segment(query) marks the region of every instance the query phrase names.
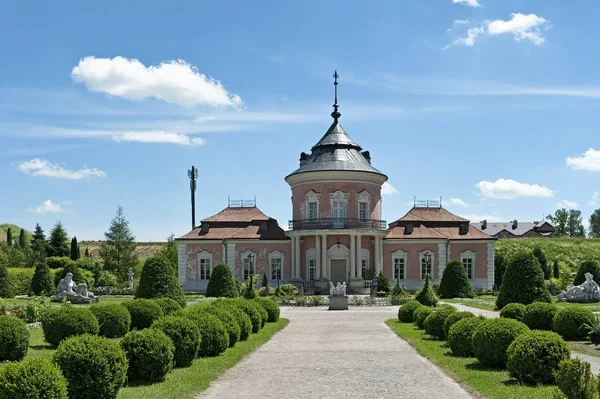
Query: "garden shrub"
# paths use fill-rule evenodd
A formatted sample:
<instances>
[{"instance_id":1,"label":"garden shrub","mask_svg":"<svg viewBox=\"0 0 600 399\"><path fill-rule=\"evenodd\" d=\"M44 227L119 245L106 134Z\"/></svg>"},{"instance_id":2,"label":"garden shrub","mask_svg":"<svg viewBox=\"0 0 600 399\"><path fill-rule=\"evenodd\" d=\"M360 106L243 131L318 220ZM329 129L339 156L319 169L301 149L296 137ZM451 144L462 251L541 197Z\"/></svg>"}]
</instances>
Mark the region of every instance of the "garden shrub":
<instances>
[{"instance_id":1,"label":"garden shrub","mask_svg":"<svg viewBox=\"0 0 600 399\"><path fill-rule=\"evenodd\" d=\"M500 318L506 318L521 321L523 317L525 309L525 305L518 303L510 303L505 305L500 312Z\"/></svg>"},{"instance_id":2,"label":"garden shrub","mask_svg":"<svg viewBox=\"0 0 600 399\"><path fill-rule=\"evenodd\" d=\"M50 296L54 294L55 288L48 266L43 262L39 262L36 266L33 276L31 280L31 291L36 295Z\"/></svg>"},{"instance_id":3,"label":"garden shrub","mask_svg":"<svg viewBox=\"0 0 600 399\"><path fill-rule=\"evenodd\" d=\"M266 311L267 315L267 322L275 322L279 319L280 311L279 307L273 300L265 298L257 298L253 300L260 305Z\"/></svg>"},{"instance_id":4,"label":"garden shrub","mask_svg":"<svg viewBox=\"0 0 600 399\"><path fill-rule=\"evenodd\" d=\"M61 342L53 357L54 363L58 365L66 379L69 399L116 399L119 390L126 380L128 365L126 355L116 340L86 334L81 336L72 337Z\"/></svg>"},{"instance_id":5,"label":"garden shrub","mask_svg":"<svg viewBox=\"0 0 600 399\"><path fill-rule=\"evenodd\" d=\"M598 284L600 284L600 264L594 260L584 262L580 265L576 275L573 282L573 285L580 285L586 281L585 277L585 273L591 273L593 276L593 280Z\"/></svg>"},{"instance_id":6,"label":"garden shrub","mask_svg":"<svg viewBox=\"0 0 600 399\"><path fill-rule=\"evenodd\" d=\"M536 246L533 250L533 255L535 256L539 263L543 273L544 277L545 280L549 280L551 276L551 272L547 259L543 250L538 246Z\"/></svg>"},{"instance_id":7,"label":"garden shrub","mask_svg":"<svg viewBox=\"0 0 600 399\"><path fill-rule=\"evenodd\" d=\"M31 358L18 362L11 362L0 368L0 398L7 399L68 399L67 394L67 383L65 378L57 367L47 360L39 358Z\"/></svg>"},{"instance_id":8,"label":"garden shrub","mask_svg":"<svg viewBox=\"0 0 600 399\"><path fill-rule=\"evenodd\" d=\"M31 293L31 283L35 270L36 269L30 268L8 268L8 274L10 297L14 297L16 295L27 295ZM51 275L53 276L53 272L51 269Z\"/></svg>"},{"instance_id":9,"label":"garden shrub","mask_svg":"<svg viewBox=\"0 0 600 399\"><path fill-rule=\"evenodd\" d=\"M465 266L459 260L453 260L449 262L444 270L440 284L439 292L440 298L474 298L475 294L472 288L466 272Z\"/></svg>"},{"instance_id":10,"label":"garden shrub","mask_svg":"<svg viewBox=\"0 0 600 399\"><path fill-rule=\"evenodd\" d=\"M109 271L105 270L99 270L97 274L97 277L95 283L96 287L112 287L117 285L118 281L118 277L113 273Z\"/></svg>"},{"instance_id":11,"label":"garden shrub","mask_svg":"<svg viewBox=\"0 0 600 399\"><path fill-rule=\"evenodd\" d=\"M401 306L398 311L398 319L400 322L409 323L413 322L413 315L415 311L419 308L423 306L421 303L415 300L412 300L407 303Z\"/></svg>"},{"instance_id":12,"label":"garden shrub","mask_svg":"<svg viewBox=\"0 0 600 399\"><path fill-rule=\"evenodd\" d=\"M426 319L429 315L433 313L433 309L430 307L426 306L422 306L414 311L413 316L413 318L414 322L419 329L424 329L424 323Z\"/></svg>"},{"instance_id":13,"label":"garden shrub","mask_svg":"<svg viewBox=\"0 0 600 399\"><path fill-rule=\"evenodd\" d=\"M449 308L438 308L424 320L425 332L430 335L438 339L442 340L445 338L444 333L444 324L447 317L451 314L456 312L456 310Z\"/></svg>"},{"instance_id":14,"label":"garden shrub","mask_svg":"<svg viewBox=\"0 0 600 399\"><path fill-rule=\"evenodd\" d=\"M137 298L144 298L148 299L165 297L173 299L179 303L183 307L185 307L185 300L183 291L172 269L163 257L158 256L149 258L144 262L139 283L135 294Z\"/></svg>"},{"instance_id":15,"label":"garden shrub","mask_svg":"<svg viewBox=\"0 0 600 399\"><path fill-rule=\"evenodd\" d=\"M75 263L71 258L67 256L61 257L54 256L52 257L46 257L44 261L49 268L52 269L63 269L66 267L74 265Z\"/></svg>"},{"instance_id":16,"label":"garden shrub","mask_svg":"<svg viewBox=\"0 0 600 399\"><path fill-rule=\"evenodd\" d=\"M474 356L473 345L473 334L479 325L487 319L480 317L468 317L458 321L453 325L450 328L448 332L448 343L451 349L453 355L463 357L469 357Z\"/></svg>"},{"instance_id":17,"label":"garden shrub","mask_svg":"<svg viewBox=\"0 0 600 399\"><path fill-rule=\"evenodd\" d=\"M278 288L282 295L285 296L293 296L298 295L298 290L296 286L292 284L283 284L278 287Z\"/></svg>"},{"instance_id":18,"label":"garden shrub","mask_svg":"<svg viewBox=\"0 0 600 399\"><path fill-rule=\"evenodd\" d=\"M256 288L255 287L255 283L252 276L251 275L249 281L243 284L241 294L242 297L248 300L251 300L257 297L258 297L258 292Z\"/></svg>"},{"instance_id":19,"label":"garden shrub","mask_svg":"<svg viewBox=\"0 0 600 399\"><path fill-rule=\"evenodd\" d=\"M95 305L90 308L91 311L98 321L99 327L99 335L108 338L116 338L123 337L130 330L131 324L131 317L129 312L125 307L120 304L105 304L101 305Z\"/></svg>"},{"instance_id":20,"label":"garden shrub","mask_svg":"<svg viewBox=\"0 0 600 399\"><path fill-rule=\"evenodd\" d=\"M591 324L594 316L592 311L584 307L574 305L560 309L555 315L553 321L553 330L565 339L584 339L587 335L587 330L581 326L586 323Z\"/></svg>"},{"instance_id":21,"label":"garden shrub","mask_svg":"<svg viewBox=\"0 0 600 399\"><path fill-rule=\"evenodd\" d=\"M11 283L9 278L8 269L5 264L1 263L0 264L0 298L8 298L12 297L11 290Z\"/></svg>"},{"instance_id":22,"label":"garden shrub","mask_svg":"<svg viewBox=\"0 0 600 399\"><path fill-rule=\"evenodd\" d=\"M226 329L229 337L229 347L233 347L240 340L241 334L241 328L239 323L236 319L234 315L227 309L222 307L214 306L205 306L200 309L195 311L201 311L207 312L214 315L222 322Z\"/></svg>"},{"instance_id":23,"label":"garden shrub","mask_svg":"<svg viewBox=\"0 0 600 399\"><path fill-rule=\"evenodd\" d=\"M85 282L89 287L93 286L94 282L93 276L90 271L80 269L75 262L72 261L63 268L55 272L53 282L55 287L57 286L61 279L65 278L68 273L72 273L73 276L72 279L77 284Z\"/></svg>"},{"instance_id":24,"label":"garden shrub","mask_svg":"<svg viewBox=\"0 0 600 399\"><path fill-rule=\"evenodd\" d=\"M82 308L70 306L64 306L60 307L51 307L42 315L41 322L45 340L52 346L58 346L64 339L75 336L85 334L97 335L99 332L99 323L89 308Z\"/></svg>"},{"instance_id":25,"label":"garden shrub","mask_svg":"<svg viewBox=\"0 0 600 399\"><path fill-rule=\"evenodd\" d=\"M138 329L138 330L150 327L154 321L158 319L164 315L162 310L158 303L149 299L133 299L135 300L126 301L121 304L123 306L127 309L131 317L131 329Z\"/></svg>"},{"instance_id":26,"label":"garden shrub","mask_svg":"<svg viewBox=\"0 0 600 399\"><path fill-rule=\"evenodd\" d=\"M230 300L217 300L211 302L210 306L222 307L224 308L233 314L240 327L241 332L240 337L240 341L244 341L248 339L248 338L252 332L252 323L250 318L243 309L234 302Z\"/></svg>"},{"instance_id":27,"label":"garden shrub","mask_svg":"<svg viewBox=\"0 0 600 399\"><path fill-rule=\"evenodd\" d=\"M229 266L221 263L214 266L212 273L210 276L205 295L207 297L225 297L234 298L239 296L237 288Z\"/></svg>"},{"instance_id":28,"label":"garden shrub","mask_svg":"<svg viewBox=\"0 0 600 399\"><path fill-rule=\"evenodd\" d=\"M552 331L553 327L553 319L558 309L555 305L543 302L536 302L526 306L523 314L522 321L525 324L532 330L545 330Z\"/></svg>"},{"instance_id":29,"label":"garden shrub","mask_svg":"<svg viewBox=\"0 0 600 399\"><path fill-rule=\"evenodd\" d=\"M275 289L271 287L262 287L258 289L258 295L262 297L272 296L275 295ZM268 292L267 290L268 288Z\"/></svg>"},{"instance_id":30,"label":"garden shrub","mask_svg":"<svg viewBox=\"0 0 600 399\"><path fill-rule=\"evenodd\" d=\"M154 322L151 327L153 329L158 329L164 332L171 340L174 345L174 361L176 367L184 367L189 366L196 357L200 346L201 340L200 332L198 326L194 321L184 317L172 316L166 316Z\"/></svg>"},{"instance_id":31,"label":"garden shrub","mask_svg":"<svg viewBox=\"0 0 600 399\"><path fill-rule=\"evenodd\" d=\"M437 306L438 299L435 294L433 290L429 284L429 277L427 274L424 287L416 294L415 299L423 305L426 306Z\"/></svg>"},{"instance_id":32,"label":"garden shrub","mask_svg":"<svg viewBox=\"0 0 600 399\"><path fill-rule=\"evenodd\" d=\"M161 297L163 298L158 298L153 300L159 305L162 310L164 315L170 315L182 309L181 305L178 302L171 298L165 297Z\"/></svg>"},{"instance_id":33,"label":"garden shrub","mask_svg":"<svg viewBox=\"0 0 600 399\"><path fill-rule=\"evenodd\" d=\"M569 399L596 399L597 385L595 379L590 370L590 364L578 358L562 360L555 374L556 383L561 392Z\"/></svg>"},{"instance_id":34,"label":"garden shrub","mask_svg":"<svg viewBox=\"0 0 600 399\"><path fill-rule=\"evenodd\" d=\"M322 306L324 305L324 301L322 296L320 295L313 295L309 297L308 296L308 300L307 304L310 306Z\"/></svg>"},{"instance_id":35,"label":"garden shrub","mask_svg":"<svg viewBox=\"0 0 600 399\"><path fill-rule=\"evenodd\" d=\"M256 302L257 301L255 300L259 298L256 298L250 302L253 302L256 307L260 313L261 315L261 328L265 326L269 317L267 312L263 306ZM311 298L311 303L312 301L312 296Z\"/></svg>"},{"instance_id":36,"label":"garden shrub","mask_svg":"<svg viewBox=\"0 0 600 399\"><path fill-rule=\"evenodd\" d=\"M502 279L507 266L507 258L502 252L496 251L494 257L494 280L496 287L500 288L502 284Z\"/></svg>"},{"instance_id":37,"label":"garden shrub","mask_svg":"<svg viewBox=\"0 0 600 399\"><path fill-rule=\"evenodd\" d=\"M556 333L549 331L530 331L519 335L510 345L507 350L507 360L506 365L508 370L512 377L516 378L519 382L527 384L549 384L554 383L555 379L554 373L558 368L560 362L564 360L570 359L570 349L564 340Z\"/></svg>"},{"instance_id":38,"label":"garden shrub","mask_svg":"<svg viewBox=\"0 0 600 399\"><path fill-rule=\"evenodd\" d=\"M478 360L483 364L492 367L504 367L506 364L506 352L510 344L521 334L531 330L524 324L516 320L504 318L488 319L479 325L473 334L473 351Z\"/></svg>"},{"instance_id":39,"label":"garden shrub","mask_svg":"<svg viewBox=\"0 0 600 399\"><path fill-rule=\"evenodd\" d=\"M257 333L261 329L263 324L262 321L262 313L257 304L251 301L241 298L237 298L235 301L236 304L241 307L244 312L250 317L252 324L252 332Z\"/></svg>"},{"instance_id":40,"label":"garden shrub","mask_svg":"<svg viewBox=\"0 0 600 399\"><path fill-rule=\"evenodd\" d=\"M377 291L380 292L388 293L390 292L389 279L388 277L384 275L382 271L381 270L379 274L377 277L377 283L378 281L377 287Z\"/></svg>"},{"instance_id":41,"label":"garden shrub","mask_svg":"<svg viewBox=\"0 0 600 399\"><path fill-rule=\"evenodd\" d=\"M496 303L497 308L501 309L509 303L521 303L526 305L535 302L551 302L551 297L544 280L544 274L539 263L531 251L522 250L512 255L507 267Z\"/></svg>"},{"instance_id":42,"label":"garden shrub","mask_svg":"<svg viewBox=\"0 0 600 399\"><path fill-rule=\"evenodd\" d=\"M460 320L467 318L475 317L475 316L472 312L466 311L462 311L460 312L453 312L446 317L443 327L444 333L444 338L448 338L448 334L451 327Z\"/></svg>"},{"instance_id":43,"label":"garden shrub","mask_svg":"<svg viewBox=\"0 0 600 399\"><path fill-rule=\"evenodd\" d=\"M5 315L0 317L0 362L5 361L17 361L23 359L27 353L29 345L29 340L30 336L29 331L26 326L25 322L14 316Z\"/></svg>"},{"instance_id":44,"label":"garden shrub","mask_svg":"<svg viewBox=\"0 0 600 399\"><path fill-rule=\"evenodd\" d=\"M173 342L161 329L151 329L128 332L121 342L121 346L126 354L128 362L128 376L130 381L145 381L149 382L162 381L173 366L175 348Z\"/></svg>"},{"instance_id":45,"label":"garden shrub","mask_svg":"<svg viewBox=\"0 0 600 399\"><path fill-rule=\"evenodd\" d=\"M225 326L217 316L204 311L186 311L187 314L198 326L201 337L201 342L199 348L198 355L199 357L216 356L225 351L229 345L229 335Z\"/></svg>"}]
</instances>

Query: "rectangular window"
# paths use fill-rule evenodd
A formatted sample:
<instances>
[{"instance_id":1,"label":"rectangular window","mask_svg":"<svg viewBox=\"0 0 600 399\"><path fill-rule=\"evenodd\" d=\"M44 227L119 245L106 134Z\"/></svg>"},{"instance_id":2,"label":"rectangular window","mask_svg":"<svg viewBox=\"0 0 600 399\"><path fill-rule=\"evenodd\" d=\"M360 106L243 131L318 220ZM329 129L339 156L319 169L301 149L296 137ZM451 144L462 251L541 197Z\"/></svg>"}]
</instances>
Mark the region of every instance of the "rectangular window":
<instances>
[{"instance_id":1,"label":"rectangular window","mask_svg":"<svg viewBox=\"0 0 600 399\"><path fill-rule=\"evenodd\" d=\"M405 259L403 258L394 258L394 279L406 280L405 273Z\"/></svg>"},{"instance_id":2,"label":"rectangular window","mask_svg":"<svg viewBox=\"0 0 600 399\"><path fill-rule=\"evenodd\" d=\"M210 278L210 271L211 267L209 258L200 258L199 261L198 279L201 280L209 280Z\"/></svg>"},{"instance_id":3,"label":"rectangular window","mask_svg":"<svg viewBox=\"0 0 600 399\"><path fill-rule=\"evenodd\" d=\"M362 221L366 221L368 218L368 203L366 202L359 202L359 220Z\"/></svg>"},{"instance_id":4,"label":"rectangular window","mask_svg":"<svg viewBox=\"0 0 600 399\"><path fill-rule=\"evenodd\" d=\"M251 274L254 275L254 264L251 264L249 259L245 256L243 259L243 280L247 280L249 279Z\"/></svg>"},{"instance_id":5,"label":"rectangular window","mask_svg":"<svg viewBox=\"0 0 600 399\"><path fill-rule=\"evenodd\" d=\"M471 279L473 278L473 259L471 258L463 258L462 260L463 264L465 267L468 278Z\"/></svg>"},{"instance_id":6,"label":"rectangular window","mask_svg":"<svg viewBox=\"0 0 600 399\"><path fill-rule=\"evenodd\" d=\"M422 258L421 261L421 279L424 280L426 279L426 275L428 274L431 280L432 276L432 267L433 259L429 265L425 259L426 258Z\"/></svg>"},{"instance_id":7,"label":"rectangular window","mask_svg":"<svg viewBox=\"0 0 600 399\"><path fill-rule=\"evenodd\" d=\"M280 258L272 258L271 261L271 280L281 280L282 278L282 259Z\"/></svg>"},{"instance_id":8,"label":"rectangular window","mask_svg":"<svg viewBox=\"0 0 600 399\"><path fill-rule=\"evenodd\" d=\"M318 219L317 206L317 202L309 202L308 205L308 219L311 221L315 221Z\"/></svg>"},{"instance_id":9,"label":"rectangular window","mask_svg":"<svg viewBox=\"0 0 600 399\"><path fill-rule=\"evenodd\" d=\"M316 260L314 259L309 259L308 262L308 276L310 281L315 280L316 276Z\"/></svg>"},{"instance_id":10,"label":"rectangular window","mask_svg":"<svg viewBox=\"0 0 600 399\"><path fill-rule=\"evenodd\" d=\"M363 279L365 279L367 274L368 266L368 259L362 259L361 262L361 275Z\"/></svg>"}]
</instances>

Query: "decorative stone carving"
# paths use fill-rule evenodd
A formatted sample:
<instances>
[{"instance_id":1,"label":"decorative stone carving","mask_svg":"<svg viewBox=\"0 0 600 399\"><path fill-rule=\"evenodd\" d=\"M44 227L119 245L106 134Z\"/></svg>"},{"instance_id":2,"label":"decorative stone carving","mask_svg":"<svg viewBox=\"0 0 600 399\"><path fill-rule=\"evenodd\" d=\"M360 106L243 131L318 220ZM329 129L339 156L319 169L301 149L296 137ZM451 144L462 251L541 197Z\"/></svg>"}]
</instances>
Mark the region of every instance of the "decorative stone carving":
<instances>
[{"instance_id":1,"label":"decorative stone carving","mask_svg":"<svg viewBox=\"0 0 600 399\"><path fill-rule=\"evenodd\" d=\"M334 282L330 282L330 296L346 296L346 282L342 283L338 282L336 287L333 283Z\"/></svg>"},{"instance_id":2,"label":"decorative stone carving","mask_svg":"<svg viewBox=\"0 0 600 399\"><path fill-rule=\"evenodd\" d=\"M335 287L331 281L330 283L329 310L348 310L348 298L346 295L346 282L342 283L338 282Z\"/></svg>"},{"instance_id":3,"label":"decorative stone carving","mask_svg":"<svg viewBox=\"0 0 600 399\"><path fill-rule=\"evenodd\" d=\"M570 285L567 287L567 291L563 291L558 295L557 300L562 301L583 303L600 302L600 288L597 283L593 279L593 275L590 273L585 273L586 281L580 285L576 286Z\"/></svg>"},{"instance_id":4,"label":"decorative stone carving","mask_svg":"<svg viewBox=\"0 0 600 399\"><path fill-rule=\"evenodd\" d=\"M87 285L85 282L77 284L73 281L73 274L69 272L64 278L60 280L55 292L54 296L50 297L52 301L61 302L66 300L74 304L87 304L91 302L98 302L98 300L93 293L89 292Z\"/></svg>"},{"instance_id":5,"label":"decorative stone carving","mask_svg":"<svg viewBox=\"0 0 600 399\"><path fill-rule=\"evenodd\" d=\"M370 294L371 297L375 297L377 293L378 283L378 279L376 278L375 277L372 281L371 285Z\"/></svg>"}]
</instances>

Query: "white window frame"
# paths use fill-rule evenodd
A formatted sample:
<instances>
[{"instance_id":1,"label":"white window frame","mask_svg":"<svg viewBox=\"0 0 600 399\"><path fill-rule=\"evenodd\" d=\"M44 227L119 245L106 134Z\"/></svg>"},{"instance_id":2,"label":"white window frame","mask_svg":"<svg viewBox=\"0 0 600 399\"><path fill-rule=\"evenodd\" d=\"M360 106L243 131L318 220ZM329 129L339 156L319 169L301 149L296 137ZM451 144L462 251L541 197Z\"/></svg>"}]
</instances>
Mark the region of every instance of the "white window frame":
<instances>
[{"instance_id":1,"label":"white window frame","mask_svg":"<svg viewBox=\"0 0 600 399\"><path fill-rule=\"evenodd\" d=\"M213 261L212 263L213 255L209 251L203 250L197 254L197 281L208 281L212 272L212 267ZM206 278L206 270L202 273L202 261L208 261L208 278L201 279L203 273Z\"/></svg>"},{"instance_id":2,"label":"white window frame","mask_svg":"<svg viewBox=\"0 0 600 399\"><path fill-rule=\"evenodd\" d=\"M317 254L316 248L311 248L306 250L306 257L305 255L306 263L306 277L309 281L310 279L310 263L314 261L315 279L315 280L319 278L319 271L317 265L317 258L320 254Z\"/></svg>"},{"instance_id":3,"label":"white window frame","mask_svg":"<svg viewBox=\"0 0 600 399\"><path fill-rule=\"evenodd\" d=\"M461 262L464 266L466 271L469 278L470 280L474 279L475 273L475 269L476 253L470 250L466 250L466 251L460 253L460 256ZM469 277L469 272L465 263L466 258L471 260L471 276Z\"/></svg>"},{"instance_id":4,"label":"white window frame","mask_svg":"<svg viewBox=\"0 0 600 399\"><path fill-rule=\"evenodd\" d=\"M269 253L268 257L269 261L269 276L270 280L277 280L277 276L275 274L275 278L273 278L273 261L278 260L280 261L279 269L279 280L283 279L284 257L284 253L281 252L277 250L274 251Z\"/></svg>"},{"instance_id":5,"label":"white window frame","mask_svg":"<svg viewBox=\"0 0 600 399\"><path fill-rule=\"evenodd\" d=\"M341 190L337 190L334 192L330 193L330 206L331 218L334 218L333 212L334 206L334 202L342 202L344 206L344 219L348 217L347 214L348 193L346 193Z\"/></svg>"},{"instance_id":6,"label":"white window frame","mask_svg":"<svg viewBox=\"0 0 600 399\"><path fill-rule=\"evenodd\" d=\"M360 261L361 273L360 277L365 278L367 273L369 269L370 252L369 249L365 248L361 248L360 253ZM365 268L363 268L363 263L364 262L366 263ZM364 275L363 273L363 269L364 269Z\"/></svg>"},{"instance_id":7,"label":"white window frame","mask_svg":"<svg viewBox=\"0 0 600 399\"><path fill-rule=\"evenodd\" d=\"M393 279L396 280L400 278L397 274L396 269L396 263L397 259L402 261L402 266L404 278L399 280L406 280L407 274L407 265L408 253L400 249L391 254L392 256L392 267Z\"/></svg>"},{"instance_id":8,"label":"white window frame","mask_svg":"<svg viewBox=\"0 0 600 399\"><path fill-rule=\"evenodd\" d=\"M430 281L434 278L435 262L435 254L434 252L429 250L424 250L426 251L419 252L420 275L420 280L425 280L424 269L423 271L424 261L424 257L427 253L431 254L431 269L429 275L430 273Z\"/></svg>"},{"instance_id":9,"label":"white window frame","mask_svg":"<svg viewBox=\"0 0 600 399\"><path fill-rule=\"evenodd\" d=\"M320 194L314 191L315 190L310 190L305 196L305 219L312 221L318 221L319 217L319 206ZM311 202L315 204L316 209L314 217L310 214L310 206Z\"/></svg>"},{"instance_id":10,"label":"white window frame","mask_svg":"<svg viewBox=\"0 0 600 399\"><path fill-rule=\"evenodd\" d=\"M247 250L240 254L241 260L241 276L243 281L245 281L249 279L250 275L246 276L245 277L246 268L247 270L246 262L248 259L248 255L251 254L253 255L253 265L252 276L256 274L257 258L257 253L253 252L249 250Z\"/></svg>"},{"instance_id":11,"label":"white window frame","mask_svg":"<svg viewBox=\"0 0 600 399\"><path fill-rule=\"evenodd\" d=\"M357 206L357 219L360 221L365 221L370 219L370 202L371 196L367 190L364 190L356 194ZM365 208L365 212L364 219L361 215L361 205L364 204Z\"/></svg>"},{"instance_id":12,"label":"white window frame","mask_svg":"<svg viewBox=\"0 0 600 399\"><path fill-rule=\"evenodd\" d=\"M309 258L311 259L307 259L307 280L312 281L317 279L317 273L316 258ZM311 279L311 274L313 274L312 278Z\"/></svg>"}]
</instances>

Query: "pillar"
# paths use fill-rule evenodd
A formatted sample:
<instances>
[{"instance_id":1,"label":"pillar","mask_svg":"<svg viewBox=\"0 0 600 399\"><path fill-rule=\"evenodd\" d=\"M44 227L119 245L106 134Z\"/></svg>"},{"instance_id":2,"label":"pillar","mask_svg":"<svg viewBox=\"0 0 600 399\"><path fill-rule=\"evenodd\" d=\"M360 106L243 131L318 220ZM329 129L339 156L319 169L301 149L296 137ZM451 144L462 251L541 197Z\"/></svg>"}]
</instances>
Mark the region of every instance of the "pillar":
<instances>
[{"instance_id":1,"label":"pillar","mask_svg":"<svg viewBox=\"0 0 600 399\"><path fill-rule=\"evenodd\" d=\"M315 235L316 251L316 271L315 278L317 278L318 279L321 275L321 238L319 235Z\"/></svg>"},{"instance_id":2,"label":"pillar","mask_svg":"<svg viewBox=\"0 0 600 399\"><path fill-rule=\"evenodd\" d=\"M300 236L299 236L294 237L294 238L296 242L295 247L296 251L295 252L295 273L293 277L299 278L300 276L300 256L301 252L300 243Z\"/></svg>"},{"instance_id":3,"label":"pillar","mask_svg":"<svg viewBox=\"0 0 600 399\"><path fill-rule=\"evenodd\" d=\"M324 234L321 236L322 240L322 261L321 265L322 271L321 277L323 278L327 278L328 277L327 272L327 249L328 251L327 244L327 236L328 235Z\"/></svg>"},{"instance_id":4,"label":"pillar","mask_svg":"<svg viewBox=\"0 0 600 399\"><path fill-rule=\"evenodd\" d=\"M351 233L350 238L350 274L351 278L355 278L356 274L356 247L355 243L356 239L356 235Z\"/></svg>"},{"instance_id":5,"label":"pillar","mask_svg":"<svg viewBox=\"0 0 600 399\"><path fill-rule=\"evenodd\" d=\"M362 278L361 272L362 268L362 235L358 234L356 238L357 242L357 264L356 273L354 277L357 278Z\"/></svg>"},{"instance_id":6,"label":"pillar","mask_svg":"<svg viewBox=\"0 0 600 399\"><path fill-rule=\"evenodd\" d=\"M375 269L376 275L379 275L379 273L382 269L380 253L381 253L381 249L380 245L381 237L379 236L375 236Z\"/></svg>"},{"instance_id":7,"label":"pillar","mask_svg":"<svg viewBox=\"0 0 600 399\"><path fill-rule=\"evenodd\" d=\"M295 237L291 235L291 245L290 264L290 278L294 278L295 260L295 254L296 250L295 241Z\"/></svg>"}]
</instances>

